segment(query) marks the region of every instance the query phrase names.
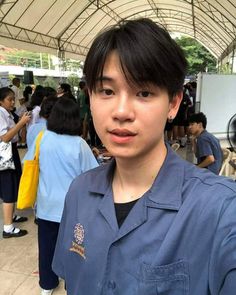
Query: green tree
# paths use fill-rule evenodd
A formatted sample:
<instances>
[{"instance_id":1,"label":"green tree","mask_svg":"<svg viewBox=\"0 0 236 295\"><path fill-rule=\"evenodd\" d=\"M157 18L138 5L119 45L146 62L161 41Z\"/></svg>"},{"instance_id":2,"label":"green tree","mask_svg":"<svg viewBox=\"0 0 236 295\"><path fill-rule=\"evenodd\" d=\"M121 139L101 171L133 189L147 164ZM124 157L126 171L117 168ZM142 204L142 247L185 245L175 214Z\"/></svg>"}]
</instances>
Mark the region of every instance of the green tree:
<instances>
[{"instance_id":1,"label":"green tree","mask_svg":"<svg viewBox=\"0 0 236 295\"><path fill-rule=\"evenodd\" d=\"M35 86L40 85L40 83L37 77L34 76L34 85L37 85Z\"/></svg>"},{"instance_id":2,"label":"green tree","mask_svg":"<svg viewBox=\"0 0 236 295\"><path fill-rule=\"evenodd\" d=\"M78 87L79 83L80 80L78 75L76 74L72 74L68 75L68 76L66 80L66 83L70 84L72 88L77 87Z\"/></svg>"},{"instance_id":3,"label":"green tree","mask_svg":"<svg viewBox=\"0 0 236 295\"><path fill-rule=\"evenodd\" d=\"M44 81L43 84L44 87L51 87L55 89L56 89L57 85L57 84L53 77L48 76Z\"/></svg>"},{"instance_id":4,"label":"green tree","mask_svg":"<svg viewBox=\"0 0 236 295\"><path fill-rule=\"evenodd\" d=\"M207 72L217 72L216 66L217 62L216 58L202 45L194 39L193 39L189 37L182 36L181 38L176 38L175 41L181 46L185 53L185 55L188 61L188 75L194 75L200 72L205 72L207 67Z\"/></svg>"}]
</instances>

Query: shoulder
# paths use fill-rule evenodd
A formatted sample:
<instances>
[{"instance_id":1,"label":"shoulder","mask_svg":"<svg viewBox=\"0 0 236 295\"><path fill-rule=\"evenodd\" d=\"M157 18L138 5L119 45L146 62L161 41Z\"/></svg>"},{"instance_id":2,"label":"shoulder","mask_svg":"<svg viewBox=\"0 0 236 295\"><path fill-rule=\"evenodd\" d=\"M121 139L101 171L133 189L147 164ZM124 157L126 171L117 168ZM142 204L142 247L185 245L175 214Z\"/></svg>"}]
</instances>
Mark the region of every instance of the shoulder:
<instances>
[{"instance_id":1,"label":"shoulder","mask_svg":"<svg viewBox=\"0 0 236 295\"><path fill-rule=\"evenodd\" d=\"M83 149L87 147L88 149L89 147L85 141L79 136L74 135L58 134L54 132L49 130L45 130L44 135L43 137L45 142L49 142L56 146L55 148L61 151L61 152L66 151L75 151L78 153Z\"/></svg>"},{"instance_id":2,"label":"shoulder","mask_svg":"<svg viewBox=\"0 0 236 295\"><path fill-rule=\"evenodd\" d=\"M204 142L204 143L206 142L210 142L214 139L216 138L210 133L205 130L205 131L200 134L197 138L197 143L200 144Z\"/></svg>"},{"instance_id":3,"label":"shoulder","mask_svg":"<svg viewBox=\"0 0 236 295\"><path fill-rule=\"evenodd\" d=\"M79 198L83 198L83 199L89 194L90 194L94 196L104 195L110 185L111 174L110 172L112 163L108 164L102 165L87 171L81 174L74 179L71 185L68 194L68 198L70 199L74 199L75 203L79 202ZM79 195L78 193L79 190Z\"/></svg>"},{"instance_id":4,"label":"shoulder","mask_svg":"<svg viewBox=\"0 0 236 295\"><path fill-rule=\"evenodd\" d=\"M171 160L165 164L166 168L162 170L165 177L162 178L162 182L168 189L173 188L173 194L177 192L180 196L181 194L183 201L187 199L191 202L203 202L207 205L208 202L212 201L213 203L217 200L224 199L230 197L236 197L236 182L235 182L229 178L217 175L213 173L207 169L200 168L185 160L176 155L175 156L171 150L169 158ZM165 176L168 175L168 178ZM169 180L172 179L172 182Z\"/></svg>"},{"instance_id":5,"label":"shoulder","mask_svg":"<svg viewBox=\"0 0 236 295\"><path fill-rule=\"evenodd\" d=\"M199 138L201 139L205 139L208 140L206 139L211 140L219 140L211 133L210 133L206 130L200 134Z\"/></svg>"},{"instance_id":6,"label":"shoulder","mask_svg":"<svg viewBox=\"0 0 236 295\"><path fill-rule=\"evenodd\" d=\"M212 200L214 203L217 199L221 200L225 199L229 197L236 198L236 182L228 178L222 176L216 175L207 169L198 168L191 165L186 164L184 185L187 189L193 193L195 197L200 198L204 198L208 201Z\"/></svg>"},{"instance_id":7,"label":"shoulder","mask_svg":"<svg viewBox=\"0 0 236 295\"><path fill-rule=\"evenodd\" d=\"M90 189L94 188L95 184L94 186L95 183L99 184L100 182L101 186L102 186L105 181L106 183L106 176L108 171L109 165L110 164L104 164L106 165L101 165L86 172L80 175L73 181L73 185L82 184L84 184L86 187L86 184L91 184Z\"/></svg>"},{"instance_id":8,"label":"shoulder","mask_svg":"<svg viewBox=\"0 0 236 295\"><path fill-rule=\"evenodd\" d=\"M5 118L6 117L10 116L9 115L7 111L2 107L0 105L0 116Z\"/></svg>"}]
</instances>

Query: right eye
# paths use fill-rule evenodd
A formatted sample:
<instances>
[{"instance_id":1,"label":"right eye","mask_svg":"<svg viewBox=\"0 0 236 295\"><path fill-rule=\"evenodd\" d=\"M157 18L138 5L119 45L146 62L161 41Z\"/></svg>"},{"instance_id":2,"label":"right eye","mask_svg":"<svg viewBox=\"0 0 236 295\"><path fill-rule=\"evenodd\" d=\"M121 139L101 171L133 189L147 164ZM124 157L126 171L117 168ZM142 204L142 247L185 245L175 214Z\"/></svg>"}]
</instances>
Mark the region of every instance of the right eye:
<instances>
[{"instance_id":1,"label":"right eye","mask_svg":"<svg viewBox=\"0 0 236 295\"><path fill-rule=\"evenodd\" d=\"M114 92L110 89L100 89L99 92L100 93L106 96L110 96L114 94Z\"/></svg>"}]
</instances>

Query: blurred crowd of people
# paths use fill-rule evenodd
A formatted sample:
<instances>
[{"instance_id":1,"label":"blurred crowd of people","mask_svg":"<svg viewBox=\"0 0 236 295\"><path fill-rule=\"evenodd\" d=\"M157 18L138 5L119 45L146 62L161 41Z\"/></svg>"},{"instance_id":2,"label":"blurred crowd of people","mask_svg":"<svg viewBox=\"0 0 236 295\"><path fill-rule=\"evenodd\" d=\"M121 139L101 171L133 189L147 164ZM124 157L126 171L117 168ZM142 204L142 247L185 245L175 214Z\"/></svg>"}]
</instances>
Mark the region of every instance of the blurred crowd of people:
<instances>
[{"instance_id":1,"label":"blurred crowd of people","mask_svg":"<svg viewBox=\"0 0 236 295\"><path fill-rule=\"evenodd\" d=\"M99 165L96 159L99 155L99 151L96 147L93 151L91 144L95 146L101 144L94 129L89 106L89 98L86 83L82 80L79 85L80 89L77 98L73 95L70 84L62 83L55 89L38 85L34 88L28 85L22 92L19 78L14 78L11 86L0 88L0 141L11 142L15 169L11 169L0 171L0 196L3 201L3 238L21 237L27 234L27 231L16 226L16 223L25 222L29 218L22 216L16 216L15 211L15 204L17 199L19 184L22 172L22 165L26 159L33 159L34 155L37 135L43 130L43 135L40 145L40 173L37 197L37 204L35 208L35 222L38 226L39 260L39 273L40 279L39 283L42 289L41 294L50 294L50 290L55 288L58 284L58 278L52 270L51 265L66 194L72 181L80 174ZM18 151L19 147L28 149L21 163Z\"/></svg>"},{"instance_id":2,"label":"blurred crowd of people","mask_svg":"<svg viewBox=\"0 0 236 295\"><path fill-rule=\"evenodd\" d=\"M74 91L72 89L70 84L66 83L60 83L56 89L49 87L44 87L40 85L34 86L27 85L24 90L22 90L20 78L15 77L12 81L12 85L9 86L13 91L15 95L15 103L12 114L16 123L20 119L24 113L29 112L31 118L29 122L20 130L19 134L19 139L17 143L17 148L27 148L28 140L28 136L26 135L29 131L31 126L41 121L40 115L40 110L44 99L50 96L61 98L67 98L72 100L78 104L80 109L80 120L81 136L93 147L97 147L101 146L101 142L94 128L90 108L89 95L87 89L86 83L83 79L79 83L79 89L77 93L73 95Z\"/></svg>"},{"instance_id":3,"label":"blurred crowd of people","mask_svg":"<svg viewBox=\"0 0 236 295\"><path fill-rule=\"evenodd\" d=\"M169 119L166 124L165 129L166 134L166 138L170 144L172 144L176 142L180 144L181 147L185 147L190 135L188 131L188 122L191 115L195 113L196 107L196 93L197 83L194 81L185 84L183 90L183 98L180 105L178 112L175 118L173 119Z\"/></svg>"}]
</instances>

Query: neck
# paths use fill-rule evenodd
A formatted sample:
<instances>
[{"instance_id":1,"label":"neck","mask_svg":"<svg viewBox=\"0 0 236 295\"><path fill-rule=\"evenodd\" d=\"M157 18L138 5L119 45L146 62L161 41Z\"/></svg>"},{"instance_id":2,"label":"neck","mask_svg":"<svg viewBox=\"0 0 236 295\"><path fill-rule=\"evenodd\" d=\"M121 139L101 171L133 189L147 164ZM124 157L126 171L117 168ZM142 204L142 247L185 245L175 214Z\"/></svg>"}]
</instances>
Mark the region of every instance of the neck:
<instances>
[{"instance_id":1,"label":"neck","mask_svg":"<svg viewBox=\"0 0 236 295\"><path fill-rule=\"evenodd\" d=\"M150 189L154 181L157 176L164 161L167 153L164 143L164 148L158 151L158 154L149 155L149 157L142 156L141 159L128 160L126 159L116 159L116 167L113 180L113 187L114 201L117 203L123 203L132 201L137 199L141 197L144 193Z\"/></svg>"},{"instance_id":2,"label":"neck","mask_svg":"<svg viewBox=\"0 0 236 295\"><path fill-rule=\"evenodd\" d=\"M204 133L205 129L203 128L201 128L198 133L197 136L197 137L201 135L203 131Z\"/></svg>"}]
</instances>

